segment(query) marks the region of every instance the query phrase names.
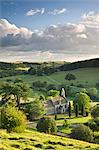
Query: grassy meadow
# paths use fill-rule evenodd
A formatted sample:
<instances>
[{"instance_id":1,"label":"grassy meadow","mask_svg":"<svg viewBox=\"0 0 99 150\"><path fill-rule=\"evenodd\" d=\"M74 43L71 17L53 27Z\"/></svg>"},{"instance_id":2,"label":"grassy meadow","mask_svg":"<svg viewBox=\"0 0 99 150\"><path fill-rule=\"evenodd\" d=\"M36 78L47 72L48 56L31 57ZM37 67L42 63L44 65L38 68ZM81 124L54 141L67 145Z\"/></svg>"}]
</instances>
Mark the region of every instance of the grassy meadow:
<instances>
[{"instance_id":1,"label":"grassy meadow","mask_svg":"<svg viewBox=\"0 0 99 150\"><path fill-rule=\"evenodd\" d=\"M41 76L25 75L20 75L9 77L1 78L0 81L1 83L6 80L9 79L15 80L13 79L18 78L22 78L22 80L30 84L35 81L39 81L38 80L42 81L46 81L51 84L53 83L54 84L61 84L65 83L67 84L74 83L75 85L79 83L88 84L90 86L95 86L95 85L99 80L99 68L79 68L81 69L77 69L70 71L64 71L53 73L52 75L48 76ZM65 75L69 73L71 73L75 75L77 79L74 81L66 81L65 79Z\"/></svg>"},{"instance_id":2,"label":"grassy meadow","mask_svg":"<svg viewBox=\"0 0 99 150\"><path fill-rule=\"evenodd\" d=\"M32 75L26 74L28 75L22 75L12 76L8 77L0 78L0 84L1 84L7 80L9 79L14 80L17 78L21 78L24 82L30 84L28 85L32 86L32 83L36 81L43 81L41 82L45 81L49 84L62 85L60 84L69 85L72 83L74 84L73 89L76 91L80 89L79 87L76 87L77 85L82 84L87 87L89 88L90 87L95 87L96 84L99 80L99 68L79 68L81 69L77 69L69 71L62 71L54 73L48 76L44 75L46 76L40 76ZM70 73L71 73L75 75L76 76L76 80L71 81L65 80L65 79L66 74ZM41 95L41 92L39 91L34 91L36 90L32 91L31 92L29 97L31 97L37 95ZM16 68L18 69L25 70L25 69L27 70L28 68Z\"/></svg>"},{"instance_id":3,"label":"grassy meadow","mask_svg":"<svg viewBox=\"0 0 99 150\"><path fill-rule=\"evenodd\" d=\"M23 133L6 133L6 131L4 130L0 130L0 146L1 150L18 150L16 149L25 150L43 150L45 149L50 150L54 149L55 150L67 150L71 149L76 150L98 150L99 146L98 144L95 144L82 141L72 139L68 138L61 137L53 135L46 134L42 133L39 133L35 131L29 130L27 130Z\"/></svg>"}]
</instances>

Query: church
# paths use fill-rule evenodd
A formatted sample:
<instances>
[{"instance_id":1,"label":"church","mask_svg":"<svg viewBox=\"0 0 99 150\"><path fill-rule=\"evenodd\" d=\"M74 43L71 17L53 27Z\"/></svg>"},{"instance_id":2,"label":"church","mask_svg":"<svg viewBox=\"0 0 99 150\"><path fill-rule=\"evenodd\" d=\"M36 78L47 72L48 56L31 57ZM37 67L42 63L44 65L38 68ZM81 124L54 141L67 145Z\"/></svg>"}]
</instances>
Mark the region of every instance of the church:
<instances>
[{"instance_id":1,"label":"church","mask_svg":"<svg viewBox=\"0 0 99 150\"><path fill-rule=\"evenodd\" d=\"M66 112L68 108L68 101L66 97L65 90L66 89L62 88L59 96L53 97L46 101L44 104L46 111L46 115L55 114L62 114L66 113Z\"/></svg>"}]
</instances>

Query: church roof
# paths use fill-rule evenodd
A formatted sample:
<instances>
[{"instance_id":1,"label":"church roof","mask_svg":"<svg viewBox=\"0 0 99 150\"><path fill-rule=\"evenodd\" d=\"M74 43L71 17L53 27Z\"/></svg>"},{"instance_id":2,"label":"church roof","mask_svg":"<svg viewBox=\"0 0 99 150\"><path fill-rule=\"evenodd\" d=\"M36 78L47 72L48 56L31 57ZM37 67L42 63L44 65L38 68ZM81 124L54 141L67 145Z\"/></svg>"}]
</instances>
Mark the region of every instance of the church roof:
<instances>
[{"instance_id":1,"label":"church roof","mask_svg":"<svg viewBox=\"0 0 99 150\"><path fill-rule=\"evenodd\" d=\"M52 106L59 105L61 100L61 104L62 104L66 103L66 99L64 99L64 98L60 96L55 96L57 97L52 97L51 99L47 100L50 101L50 104L54 105ZM48 102L48 103L49 103L49 102Z\"/></svg>"}]
</instances>

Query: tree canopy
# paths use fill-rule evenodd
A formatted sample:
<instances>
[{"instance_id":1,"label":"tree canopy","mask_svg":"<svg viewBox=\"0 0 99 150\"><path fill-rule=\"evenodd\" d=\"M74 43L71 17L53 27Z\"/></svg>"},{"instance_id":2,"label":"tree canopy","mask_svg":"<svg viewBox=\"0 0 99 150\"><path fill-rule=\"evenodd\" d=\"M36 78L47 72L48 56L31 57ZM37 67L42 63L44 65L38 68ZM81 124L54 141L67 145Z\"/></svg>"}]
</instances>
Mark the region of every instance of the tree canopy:
<instances>
[{"instance_id":1,"label":"tree canopy","mask_svg":"<svg viewBox=\"0 0 99 150\"><path fill-rule=\"evenodd\" d=\"M86 93L80 92L81 93L77 93L75 97L74 105L75 107L75 104L78 104L79 109L81 112L82 106L83 104L84 110L85 112L89 112L90 110L90 105L91 99L90 98Z\"/></svg>"},{"instance_id":2,"label":"tree canopy","mask_svg":"<svg viewBox=\"0 0 99 150\"><path fill-rule=\"evenodd\" d=\"M76 78L76 76L72 74L68 73L65 77L65 79L70 81L71 80L75 80Z\"/></svg>"},{"instance_id":3,"label":"tree canopy","mask_svg":"<svg viewBox=\"0 0 99 150\"><path fill-rule=\"evenodd\" d=\"M14 82L16 83L12 82L10 83L5 83L1 86L0 91L0 93L2 97L2 103L5 103L9 101L10 100L15 101L18 107L19 107L21 100L24 100L22 101L26 100L29 93L30 89L28 85L22 82Z\"/></svg>"}]
</instances>

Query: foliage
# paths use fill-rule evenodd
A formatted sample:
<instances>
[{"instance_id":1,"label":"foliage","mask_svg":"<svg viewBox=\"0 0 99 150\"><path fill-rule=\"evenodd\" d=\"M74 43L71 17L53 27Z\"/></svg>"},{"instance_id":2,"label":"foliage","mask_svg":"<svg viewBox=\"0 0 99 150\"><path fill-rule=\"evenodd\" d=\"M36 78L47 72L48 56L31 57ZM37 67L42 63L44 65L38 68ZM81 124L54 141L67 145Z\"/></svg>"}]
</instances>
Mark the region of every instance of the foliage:
<instances>
[{"instance_id":1,"label":"foliage","mask_svg":"<svg viewBox=\"0 0 99 150\"><path fill-rule=\"evenodd\" d=\"M57 114L55 114L55 120L57 120Z\"/></svg>"},{"instance_id":2,"label":"foliage","mask_svg":"<svg viewBox=\"0 0 99 150\"><path fill-rule=\"evenodd\" d=\"M99 117L99 105L97 105L93 107L91 111L91 115L94 119L95 118Z\"/></svg>"},{"instance_id":3,"label":"foliage","mask_svg":"<svg viewBox=\"0 0 99 150\"><path fill-rule=\"evenodd\" d=\"M96 88L99 88L99 83L96 83Z\"/></svg>"},{"instance_id":4,"label":"foliage","mask_svg":"<svg viewBox=\"0 0 99 150\"><path fill-rule=\"evenodd\" d=\"M45 96L44 95L40 95L39 100L45 101L43 100L45 100Z\"/></svg>"},{"instance_id":5,"label":"foliage","mask_svg":"<svg viewBox=\"0 0 99 150\"><path fill-rule=\"evenodd\" d=\"M76 103L75 108L75 116L78 117L79 113L78 103L77 105Z\"/></svg>"},{"instance_id":6,"label":"foliage","mask_svg":"<svg viewBox=\"0 0 99 150\"><path fill-rule=\"evenodd\" d=\"M84 68L93 67L99 67L99 58L95 59L94 59L82 61L77 62L69 63L63 65L58 68L59 69L62 71L68 71L80 68Z\"/></svg>"},{"instance_id":7,"label":"foliage","mask_svg":"<svg viewBox=\"0 0 99 150\"><path fill-rule=\"evenodd\" d=\"M73 128L71 136L76 139L82 140L90 142L94 141L93 140L93 134L90 128L82 124L78 124L80 125L77 125Z\"/></svg>"},{"instance_id":8,"label":"foliage","mask_svg":"<svg viewBox=\"0 0 99 150\"><path fill-rule=\"evenodd\" d=\"M61 93L57 90L49 90L48 95L53 97L58 96L59 96L59 93Z\"/></svg>"},{"instance_id":9,"label":"foliage","mask_svg":"<svg viewBox=\"0 0 99 150\"><path fill-rule=\"evenodd\" d=\"M83 93L88 93L87 89L85 88L83 88L79 91Z\"/></svg>"},{"instance_id":10,"label":"foliage","mask_svg":"<svg viewBox=\"0 0 99 150\"><path fill-rule=\"evenodd\" d=\"M41 132L50 133L56 133L57 131L57 129L56 124L54 120L48 117L44 117L40 119L37 124L37 130Z\"/></svg>"},{"instance_id":11,"label":"foliage","mask_svg":"<svg viewBox=\"0 0 99 150\"><path fill-rule=\"evenodd\" d=\"M63 126L63 127L68 128L70 125L68 120L66 119L64 119Z\"/></svg>"},{"instance_id":12,"label":"foliage","mask_svg":"<svg viewBox=\"0 0 99 150\"><path fill-rule=\"evenodd\" d=\"M82 104L81 111L81 115L84 116L84 106Z\"/></svg>"},{"instance_id":13,"label":"foliage","mask_svg":"<svg viewBox=\"0 0 99 150\"><path fill-rule=\"evenodd\" d=\"M47 84L47 82L38 81L34 81L36 82L33 82L33 87L40 88L46 88Z\"/></svg>"},{"instance_id":14,"label":"foliage","mask_svg":"<svg viewBox=\"0 0 99 150\"><path fill-rule=\"evenodd\" d=\"M30 89L28 85L22 82L14 82L16 83L12 82L10 83L5 83L1 86L0 91L1 96L2 94L2 102L5 103L10 100L11 100L11 99L16 101L18 107L19 107L21 99L24 100L22 99L26 100L29 93Z\"/></svg>"},{"instance_id":15,"label":"foliage","mask_svg":"<svg viewBox=\"0 0 99 150\"><path fill-rule=\"evenodd\" d=\"M70 113L72 113L71 106L71 102L69 100L68 112L70 118L72 114Z\"/></svg>"},{"instance_id":16,"label":"foliage","mask_svg":"<svg viewBox=\"0 0 99 150\"><path fill-rule=\"evenodd\" d=\"M14 131L17 132L23 132L25 130L26 124L26 116L22 113L24 112L19 111L17 108L13 107L12 108L9 104L9 106L3 107L1 110L1 128L6 129L7 129L8 132Z\"/></svg>"},{"instance_id":17,"label":"foliage","mask_svg":"<svg viewBox=\"0 0 99 150\"><path fill-rule=\"evenodd\" d=\"M79 92L81 93L77 93L75 97L74 106L75 108L75 104L78 104L79 108L80 112L82 108L82 104L83 105L85 113L86 112L90 112L90 104L91 100L89 96L85 93Z\"/></svg>"},{"instance_id":18,"label":"foliage","mask_svg":"<svg viewBox=\"0 0 99 150\"><path fill-rule=\"evenodd\" d=\"M48 91L53 89L54 90L58 89L56 88L58 87L54 84L49 84L47 87L47 89Z\"/></svg>"},{"instance_id":19,"label":"foliage","mask_svg":"<svg viewBox=\"0 0 99 150\"><path fill-rule=\"evenodd\" d=\"M42 117L43 114L44 116L45 110L44 112L44 107L41 101L39 100L34 100L33 102L29 103L26 104L25 111L29 120L32 120Z\"/></svg>"},{"instance_id":20,"label":"foliage","mask_svg":"<svg viewBox=\"0 0 99 150\"><path fill-rule=\"evenodd\" d=\"M99 117L91 119L88 123L85 123L94 131L99 131Z\"/></svg>"},{"instance_id":21,"label":"foliage","mask_svg":"<svg viewBox=\"0 0 99 150\"><path fill-rule=\"evenodd\" d=\"M76 76L72 74L68 73L65 77L66 80L75 80L76 78Z\"/></svg>"},{"instance_id":22,"label":"foliage","mask_svg":"<svg viewBox=\"0 0 99 150\"><path fill-rule=\"evenodd\" d=\"M89 88L88 93L91 99L96 99L97 94L98 92L96 88L95 87L93 88Z\"/></svg>"},{"instance_id":23,"label":"foliage","mask_svg":"<svg viewBox=\"0 0 99 150\"><path fill-rule=\"evenodd\" d=\"M29 74L34 75L36 74L36 68L35 67L31 67L28 71Z\"/></svg>"}]
</instances>

